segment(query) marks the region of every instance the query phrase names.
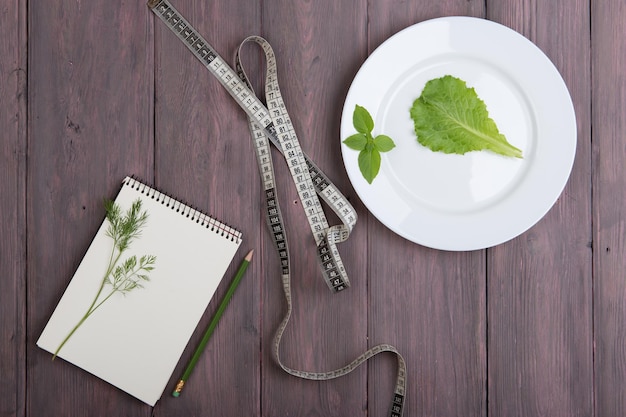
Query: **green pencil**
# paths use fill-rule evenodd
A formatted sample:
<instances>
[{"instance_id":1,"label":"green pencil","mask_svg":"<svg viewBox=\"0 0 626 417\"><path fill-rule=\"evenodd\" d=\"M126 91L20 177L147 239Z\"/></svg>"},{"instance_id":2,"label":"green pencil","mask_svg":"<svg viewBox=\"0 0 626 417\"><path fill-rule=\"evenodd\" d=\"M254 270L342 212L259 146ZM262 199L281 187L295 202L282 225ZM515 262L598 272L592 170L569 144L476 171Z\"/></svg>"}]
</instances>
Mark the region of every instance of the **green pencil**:
<instances>
[{"instance_id":1,"label":"green pencil","mask_svg":"<svg viewBox=\"0 0 626 417\"><path fill-rule=\"evenodd\" d=\"M193 370L199 358L212 334L224 311L246 270L252 258L253 250L251 250L244 258L216 312L209 325L199 345L193 355L186 368L175 389L172 394L175 398L179 396L186 382Z\"/></svg>"}]
</instances>

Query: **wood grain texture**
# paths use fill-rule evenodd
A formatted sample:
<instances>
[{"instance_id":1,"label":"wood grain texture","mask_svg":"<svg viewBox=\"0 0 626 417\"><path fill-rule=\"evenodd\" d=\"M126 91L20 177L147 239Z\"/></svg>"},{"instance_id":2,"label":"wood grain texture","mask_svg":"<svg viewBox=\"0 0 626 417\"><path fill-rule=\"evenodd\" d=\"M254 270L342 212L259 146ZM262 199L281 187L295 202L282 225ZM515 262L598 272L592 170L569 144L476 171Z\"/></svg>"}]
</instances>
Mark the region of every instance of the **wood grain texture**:
<instances>
[{"instance_id":1,"label":"wood grain texture","mask_svg":"<svg viewBox=\"0 0 626 417\"><path fill-rule=\"evenodd\" d=\"M260 319L262 274L264 251L259 242L261 227L261 195L255 157L245 114L209 71L201 64L160 20L156 20L156 162L155 175L158 186L243 232L243 243L198 328L191 340L162 399L155 409L155 415L166 416L176 415L203 416L210 410L224 416L246 416L259 415L261 374L260 351ZM179 11L229 64L233 65L235 51L244 37L257 32L260 25L260 8L245 1L222 1L218 2L192 1L175 4ZM169 395L183 371L241 260L250 249L256 250L253 261L217 327L180 398L174 399ZM231 24L231 16L239 16L238 25Z\"/></svg>"},{"instance_id":2,"label":"wood grain texture","mask_svg":"<svg viewBox=\"0 0 626 417\"><path fill-rule=\"evenodd\" d=\"M595 404L597 416L626 415L626 396L623 389L626 381L626 257L626 178L624 168L626 157L624 134L626 130L626 115L624 111L626 100L626 41L623 36L626 31L626 8L623 2L597 2L592 2L592 53L593 77L592 81L593 97L593 209L594 231L594 303L595 353Z\"/></svg>"},{"instance_id":3,"label":"wood grain texture","mask_svg":"<svg viewBox=\"0 0 626 417\"><path fill-rule=\"evenodd\" d=\"M385 228L380 222L370 216L368 224L367 241L369 292L369 321L368 331L370 344L391 343L402 352L407 362L409 380L406 401L405 415L481 416L486 414L486 393L485 260L484 250L464 253L436 251L409 242ZM420 3L412 2L376 1L369 4L370 25L368 34L370 52L391 35L404 28L427 19L450 15L466 15L482 17L485 11L483 2L452 1ZM368 393L370 415L384 415L389 406L388 394L392 391L396 369L392 356L370 364Z\"/></svg>"},{"instance_id":4,"label":"wood grain texture","mask_svg":"<svg viewBox=\"0 0 626 417\"><path fill-rule=\"evenodd\" d=\"M318 268L308 224L283 158L274 151L280 203L283 209L292 256L294 313L280 350L287 365L314 372L340 367L376 343L397 345L409 365L405 416L626 416L625 280L626 192L624 132L626 128L626 6L622 0L371 0L317 1L178 0L173 2L230 64L239 43L248 35L259 34L268 39L277 53L279 82L303 149L353 203L360 218L350 240L338 246L353 286L339 295L330 294ZM385 416L388 411L397 366L392 355L381 355L348 376L325 382L304 381L280 371L271 354L272 338L285 312L278 259L265 224L261 187L245 115L215 79L141 1L8 0L0 6L0 331L0 417L80 416ZM339 130L341 111L350 83L367 56L391 35L415 23L449 14L484 17L515 29L537 44L560 70L573 98L578 128L577 153L570 180L554 207L538 224L516 239L488 250L460 253L427 249L398 237L370 215L349 183L341 157ZM256 250L253 261L180 399L169 395L226 288L228 279L220 286L159 403L153 409L61 359L57 361L34 345L105 215L100 199L114 196L124 176L133 174L242 230L245 240L226 276L230 278L248 249ZM245 45L244 62L258 93L262 91L264 63L258 47Z\"/></svg>"},{"instance_id":5,"label":"wood grain texture","mask_svg":"<svg viewBox=\"0 0 626 417\"><path fill-rule=\"evenodd\" d=\"M283 97L303 149L343 192L350 190L340 155L339 125L343 101L350 81L364 57L366 25L365 7L362 1L326 2L281 0L263 3L263 34L273 46L278 58L278 75ZM339 294L331 293L324 282L315 255L315 245L301 204L283 158L275 157L280 202L286 223L292 266L293 315L283 338L281 353L284 363L293 368L309 371L329 371L345 365L367 349L367 295L365 238L365 224L362 218L348 241L338 246L352 286ZM367 416L367 382L365 366L342 378L321 382L302 380L288 375L278 368L271 355L271 345L274 334L286 311L275 250L271 249L265 268L263 354L263 415ZM338 224L336 217L324 206L330 224ZM345 197L355 202L354 193L350 191Z\"/></svg>"},{"instance_id":6,"label":"wood grain texture","mask_svg":"<svg viewBox=\"0 0 626 417\"><path fill-rule=\"evenodd\" d=\"M578 139L575 162L568 184L555 205L540 222L518 238L489 250L488 263L488 290L489 414L495 416L588 416L593 414L593 384L591 226L590 154L591 134L590 128L589 1L529 2L487 2L488 18L517 30L539 46L553 62L561 73L570 91L576 112Z\"/></svg>"},{"instance_id":7,"label":"wood grain texture","mask_svg":"<svg viewBox=\"0 0 626 417\"><path fill-rule=\"evenodd\" d=\"M61 360L51 362L51 355L36 347L35 343L104 217L102 198L115 196L125 175L132 174L151 179L153 163L153 71L152 20L143 3L118 1L95 2L50 1L29 3L29 92L30 124L27 202L28 246L28 376L27 414L32 415L149 415L152 410L129 396L121 396L116 388Z\"/></svg>"},{"instance_id":8,"label":"wood grain texture","mask_svg":"<svg viewBox=\"0 0 626 417\"><path fill-rule=\"evenodd\" d=\"M26 6L25 1L16 0L5 3L0 10L0 128L3 138L0 142L0 210L2 217L0 225L0 291L2 297L0 304L0 368L2 376L0 380L0 416L23 415L26 392L25 342L26 338L25 312L26 300L25 288L26 280L26 243L24 230L25 212L26 126Z\"/></svg>"}]
</instances>

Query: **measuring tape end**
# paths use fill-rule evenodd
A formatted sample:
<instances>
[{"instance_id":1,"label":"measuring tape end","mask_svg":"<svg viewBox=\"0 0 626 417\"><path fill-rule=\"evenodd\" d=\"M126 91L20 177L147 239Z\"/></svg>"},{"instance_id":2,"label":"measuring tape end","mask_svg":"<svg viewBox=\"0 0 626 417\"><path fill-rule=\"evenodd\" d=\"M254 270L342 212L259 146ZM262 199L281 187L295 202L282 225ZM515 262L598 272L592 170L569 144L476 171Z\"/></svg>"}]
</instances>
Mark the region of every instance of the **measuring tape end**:
<instances>
[{"instance_id":1,"label":"measuring tape end","mask_svg":"<svg viewBox=\"0 0 626 417\"><path fill-rule=\"evenodd\" d=\"M160 1L161 0L148 0L147 4L150 9L151 7L151 9L155 8Z\"/></svg>"}]
</instances>

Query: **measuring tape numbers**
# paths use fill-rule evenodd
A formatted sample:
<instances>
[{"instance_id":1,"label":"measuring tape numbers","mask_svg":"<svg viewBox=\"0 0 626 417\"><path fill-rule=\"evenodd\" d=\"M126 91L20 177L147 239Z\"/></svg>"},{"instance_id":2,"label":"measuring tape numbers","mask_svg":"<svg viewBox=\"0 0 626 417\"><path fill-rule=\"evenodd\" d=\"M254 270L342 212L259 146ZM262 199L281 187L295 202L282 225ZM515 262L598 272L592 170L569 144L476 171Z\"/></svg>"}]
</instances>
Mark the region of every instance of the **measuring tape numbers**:
<instances>
[{"instance_id":1,"label":"measuring tape numbers","mask_svg":"<svg viewBox=\"0 0 626 417\"><path fill-rule=\"evenodd\" d=\"M265 197L266 220L280 259L283 290L287 303L287 312L279 326L272 345L273 354L280 367L286 372L297 377L314 380L327 380L346 375L378 353L390 352L396 355L398 363L398 373L390 413L391 417L401 417L406 389L406 364L397 349L390 345L382 344L369 349L349 364L339 369L326 372L309 372L293 369L283 364L280 357L280 341L289 321L292 310L289 248L277 194L270 143L278 149L286 161L316 244L318 262L325 281L331 291L338 292L348 287L350 283L336 244L347 240L357 221L356 210L336 187L302 150L292 123L283 101L278 82L275 55L269 43L260 36L250 36L244 40L237 51L234 71L211 46L167 0L149 0L148 5L153 11L218 80L247 114ZM265 104L255 95L241 63L240 56L242 46L250 41L263 49L266 59ZM322 207L320 197L340 219L343 224L330 226Z\"/></svg>"}]
</instances>

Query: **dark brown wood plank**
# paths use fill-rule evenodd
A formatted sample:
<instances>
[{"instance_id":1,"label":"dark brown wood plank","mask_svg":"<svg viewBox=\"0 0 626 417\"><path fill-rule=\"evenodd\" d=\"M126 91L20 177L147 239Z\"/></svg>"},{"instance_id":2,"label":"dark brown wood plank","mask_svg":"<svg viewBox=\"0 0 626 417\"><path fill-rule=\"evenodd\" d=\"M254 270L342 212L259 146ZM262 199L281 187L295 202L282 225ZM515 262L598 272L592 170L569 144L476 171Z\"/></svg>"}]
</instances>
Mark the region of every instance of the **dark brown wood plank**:
<instances>
[{"instance_id":1,"label":"dark brown wood plank","mask_svg":"<svg viewBox=\"0 0 626 417\"><path fill-rule=\"evenodd\" d=\"M263 17L263 34L272 44L277 56L279 80L283 96L303 149L353 203L355 196L349 186L341 160L339 130L342 103L352 78L366 51L366 9L364 1L317 2L287 1L264 2ZM281 353L284 363L293 368L310 371L328 371L345 365L364 351L367 346L367 292L365 252L366 237L363 219L348 241L338 246L352 285L340 294L332 294L324 282L316 260L314 241L284 159L276 154L275 161L280 201L286 224L292 264L292 288L294 311L283 339ZM271 345L274 334L286 311L276 252L268 245L269 251L265 270L266 282L264 289L263 334L263 397L263 415L367 416L367 391L366 368L362 367L345 377L328 381L308 381L290 376L279 369L271 354ZM337 224L336 216L322 203L330 223ZM264 239L269 243L269 234L264 230Z\"/></svg>"},{"instance_id":2,"label":"dark brown wood plank","mask_svg":"<svg viewBox=\"0 0 626 417\"><path fill-rule=\"evenodd\" d=\"M30 415L150 415L151 408L82 370L61 360L51 362L51 355L36 347L35 343L72 276L104 216L102 198L115 196L125 175L132 174L152 179L153 155L153 67L152 17L143 2L114 1L103 2L68 2L64 1L30 2L29 7L29 152L27 200L28 242L28 383L27 410Z\"/></svg>"},{"instance_id":3,"label":"dark brown wood plank","mask_svg":"<svg viewBox=\"0 0 626 417\"><path fill-rule=\"evenodd\" d=\"M156 24L156 161L155 178L158 186L243 232L243 242L235 259L183 355L165 395L155 409L155 415L205 415L209 411L224 416L259 416L261 374L260 351L260 319L262 274L265 251L259 239L262 228L260 180L245 114L214 77L161 21L157 19ZM208 1L171 2L227 62L232 65L235 51L244 37L258 32L260 25L260 9L258 4L234 0ZM241 260L250 248L255 250L253 261L217 327L180 398L174 399L169 395L192 354Z\"/></svg>"},{"instance_id":4,"label":"dark brown wood plank","mask_svg":"<svg viewBox=\"0 0 626 417\"><path fill-rule=\"evenodd\" d=\"M626 351L624 347L624 334L626 327L626 255L625 234L626 224L626 181L624 166L626 159L626 149L624 145L624 133L626 129L626 115L623 110L626 99L626 41L623 35L626 31L626 9L623 2L597 2L592 2L592 63L593 111L592 115L593 131L593 181L594 269L595 389L595 412L596 416L626 415L626 397L623 390L626 385Z\"/></svg>"},{"instance_id":5,"label":"dark brown wood plank","mask_svg":"<svg viewBox=\"0 0 626 417\"><path fill-rule=\"evenodd\" d=\"M554 63L563 76L573 100L577 118L578 140L576 159L569 182L554 207L538 224L519 237L488 251L488 288L489 416L591 416L593 400L592 292L590 191L590 129L589 2L585 0L574 1L537 1L507 2L491 1L487 3L488 17L517 30L537 44Z\"/></svg>"},{"instance_id":6,"label":"dark brown wood plank","mask_svg":"<svg viewBox=\"0 0 626 417\"><path fill-rule=\"evenodd\" d=\"M0 224L0 295L0 368L2 372L0 383L0 416L23 416L25 412L26 362L26 329L25 325L26 307L25 289L26 267L25 211L26 149L27 138L26 132L26 1L16 0L4 4L0 12L0 131L3 137L0 141L0 210L2 217Z\"/></svg>"},{"instance_id":7,"label":"dark brown wood plank","mask_svg":"<svg viewBox=\"0 0 626 417\"><path fill-rule=\"evenodd\" d=\"M369 323L369 344L392 343L403 353L408 367L408 386L405 415L444 415L483 416L486 412L486 398L485 255L484 251L462 252L437 251L413 244L390 231L370 215L367 230L368 237ZM432 18L449 15L484 16L483 2L447 1L443 2L370 2L369 7L369 48L370 52L387 38L405 27ZM386 359L373 361L369 368L369 413L373 416L382 416L387 412L396 370L393 357L389 355Z\"/></svg>"}]
</instances>

